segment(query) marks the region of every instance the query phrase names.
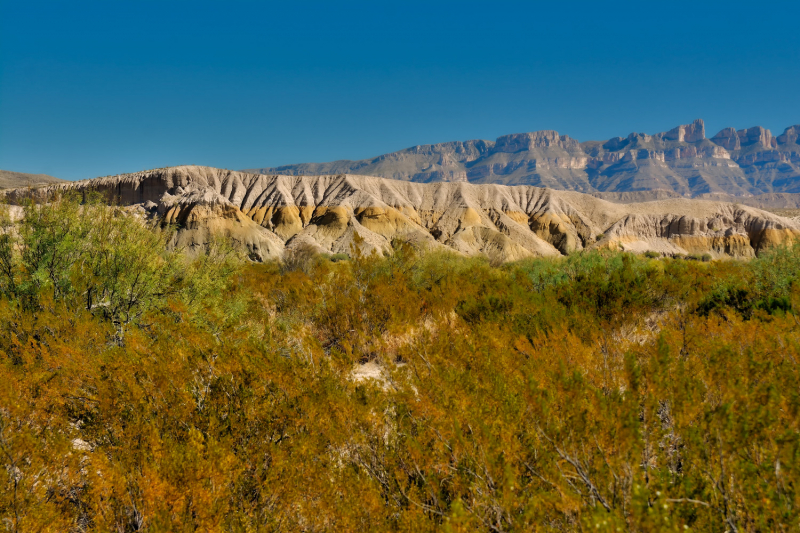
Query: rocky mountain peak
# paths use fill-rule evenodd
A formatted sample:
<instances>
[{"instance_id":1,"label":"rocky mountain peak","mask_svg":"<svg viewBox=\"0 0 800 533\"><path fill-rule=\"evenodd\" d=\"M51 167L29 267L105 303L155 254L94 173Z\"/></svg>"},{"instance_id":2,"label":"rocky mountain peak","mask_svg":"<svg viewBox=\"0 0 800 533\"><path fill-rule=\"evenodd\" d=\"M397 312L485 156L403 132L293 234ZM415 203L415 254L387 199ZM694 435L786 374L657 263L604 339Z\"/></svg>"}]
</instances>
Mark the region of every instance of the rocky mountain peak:
<instances>
[{"instance_id":1,"label":"rocky mountain peak","mask_svg":"<svg viewBox=\"0 0 800 533\"><path fill-rule=\"evenodd\" d=\"M756 127L740 130L738 134L743 146L747 146L759 143L764 147L774 147L773 137L770 130L757 125Z\"/></svg>"},{"instance_id":2,"label":"rocky mountain peak","mask_svg":"<svg viewBox=\"0 0 800 533\"><path fill-rule=\"evenodd\" d=\"M731 127L725 128L715 135L711 140L716 144L728 150L739 150L745 147L752 146L758 144L764 148L773 148L778 145L770 130L759 126L754 127L743 129L738 131Z\"/></svg>"},{"instance_id":3,"label":"rocky mountain peak","mask_svg":"<svg viewBox=\"0 0 800 533\"><path fill-rule=\"evenodd\" d=\"M701 119L697 119L690 124L678 126L660 135L664 140L682 142L687 142L691 143L701 141L705 139L705 132L704 121Z\"/></svg>"},{"instance_id":4,"label":"rocky mountain peak","mask_svg":"<svg viewBox=\"0 0 800 533\"><path fill-rule=\"evenodd\" d=\"M729 151L738 150L742 147L736 130L732 127L728 127L723 129L714 136L711 141Z\"/></svg>"},{"instance_id":5,"label":"rocky mountain peak","mask_svg":"<svg viewBox=\"0 0 800 533\"><path fill-rule=\"evenodd\" d=\"M555 146L565 149L576 148L580 147L579 143L575 140L566 135L559 135L558 131L550 130L542 130L534 132L514 134L502 136L497 139L494 149L495 152L513 153L538 148L547 148Z\"/></svg>"},{"instance_id":6,"label":"rocky mountain peak","mask_svg":"<svg viewBox=\"0 0 800 533\"><path fill-rule=\"evenodd\" d=\"M457 141L425 145L418 145L408 149L409 153L421 155L456 154L464 154L467 160L470 160L481 155L488 153L494 143L489 141L477 140L471 140L467 141Z\"/></svg>"},{"instance_id":7,"label":"rocky mountain peak","mask_svg":"<svg viewBox=\"0 0 800 533\"><path fill-rule=\"evenodd\" d=\"M795 125L786 128L783 134L776 137L777 144L782 145L794 143L797 144L798 138L800 138L800 125Z\"/></svg>"}]
</instances>

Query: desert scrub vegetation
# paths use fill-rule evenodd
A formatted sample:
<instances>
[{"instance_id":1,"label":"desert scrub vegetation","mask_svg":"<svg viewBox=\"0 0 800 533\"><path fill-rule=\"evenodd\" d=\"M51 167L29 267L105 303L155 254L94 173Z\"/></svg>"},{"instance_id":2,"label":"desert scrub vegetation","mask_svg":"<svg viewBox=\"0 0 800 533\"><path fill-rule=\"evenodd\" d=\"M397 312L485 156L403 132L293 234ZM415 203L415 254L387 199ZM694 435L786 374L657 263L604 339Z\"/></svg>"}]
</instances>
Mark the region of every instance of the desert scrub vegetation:
<instances>
[{"instance_id":1,"label":"desert scrub vegetation","mask_svg":"<svg viewBox=\"0 0 800 533\"><path fill-rule=\"evenodd\" d=\"M348 261L333 261L302 248L283 264L238 262L222 250L191 259L161 246L166 235L110 208L63 199L44 206L26 206L26 218L4 230L0 310L0 520L7 531L721 531L794 531L798 529L800 325L798 321L800 249L779 249L749 262L703 262L615 253L575 254L559 260L533 259L493 268L486 259L422 252L400 241L388 258L352 251ZM114 293L143 302L128 315L112 311ZM366 363L381 369L378 378L361 379L353 372ZM139 269L149 281L146 290L137 290Z\"/></svg>"}]
</instances>

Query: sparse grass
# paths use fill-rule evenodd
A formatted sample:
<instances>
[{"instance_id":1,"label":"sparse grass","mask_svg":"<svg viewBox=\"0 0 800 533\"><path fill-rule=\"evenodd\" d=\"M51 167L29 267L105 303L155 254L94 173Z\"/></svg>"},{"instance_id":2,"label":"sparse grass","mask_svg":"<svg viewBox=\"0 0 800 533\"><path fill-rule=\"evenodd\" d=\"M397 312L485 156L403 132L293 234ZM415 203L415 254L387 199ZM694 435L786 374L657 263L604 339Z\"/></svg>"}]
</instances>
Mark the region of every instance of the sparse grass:
<instances>
[{"instance_id":1,"label":"sparse grass","mask_svg":"<svg viewBox=\"0 0 800 533\"><path fill-rule=\"evenodd\" d=\"M800 209L788 208L764 208L764 210L780 216L792 218L795 217L800 217Z\"/></svg>"}]
</instances>

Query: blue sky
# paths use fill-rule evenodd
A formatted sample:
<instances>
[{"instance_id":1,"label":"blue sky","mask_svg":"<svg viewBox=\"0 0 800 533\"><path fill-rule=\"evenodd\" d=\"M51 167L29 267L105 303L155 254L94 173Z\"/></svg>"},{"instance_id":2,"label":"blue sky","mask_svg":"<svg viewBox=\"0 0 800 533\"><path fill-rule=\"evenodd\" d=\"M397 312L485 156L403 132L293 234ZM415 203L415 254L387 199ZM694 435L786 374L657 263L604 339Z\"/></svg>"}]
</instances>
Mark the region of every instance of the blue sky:
<instances>
[{"instance_id":1,"label":"blue sky","mask_svg":"<svg viewBox=\"0 0 800 533\"><path fill-rule=\"evenodd\" d=\"M49 2L0 0L0 168L77 179L182 164L199 164L235 169L338 159L360 159L419 144L479 138L490 139L509 133L552 128L580 140L604 139L637 131L654 133L697 118L705 119L709 136L724 127L764 126L776 133L800 121L800 44L797 39L800 2L469 2L363 2L147 1Z\"/></svg>"}]
</instances>

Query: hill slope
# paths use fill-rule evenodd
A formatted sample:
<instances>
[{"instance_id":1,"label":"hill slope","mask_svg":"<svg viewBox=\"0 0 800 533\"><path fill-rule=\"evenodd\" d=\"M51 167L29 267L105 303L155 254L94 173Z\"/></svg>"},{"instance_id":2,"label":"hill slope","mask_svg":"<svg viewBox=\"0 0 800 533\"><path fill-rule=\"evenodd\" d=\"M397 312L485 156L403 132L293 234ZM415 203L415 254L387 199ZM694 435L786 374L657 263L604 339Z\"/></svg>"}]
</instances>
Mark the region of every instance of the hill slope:
<instances>
[{"instance_id":1,"label":"hill slope","mask_svg":"<svg viewBox=\"0 0 800 533\"><path fill-rule=\"evenodd\" d=\"M65 181L55 177L43 174L29 174L4 170L0 170L0 189L7 189L57 183Z\"/></svg>"},{"instance_id":2,"label":"hill slope","mask_svg":"<svg viewBox=\"0 0 800 533\"><path fill-rule=\"evenodd\" d=\"M476 140L417 146L365 160L290 165L247 171L264 174L310 175L355 173L416 182L458 182L528 185L583 192L620 192L661 190L692 197L704 194L724 194L746 196L768 193L800 193L800 147L797 143L800 125L792 126L776 137L768 130L759 126L739 131L727 127L709 139L703 121L699 119L690 124L652 135L637 133L604 141L581 142L551 130L502 136L495 141Z\"/></svg>"},{"instance_id":3,"label":"hill slope","mask_svg":"<svg viewBox=\"0 0 800 533\"><path fill-rule=\"evenodd\" d=\"M399 238L436 248L444 246L468 255L485 254L501 262L532 256L553 256L578 250L605 247L643 252L649 250L670 255L708 253L715 257L750 257L763 249L800 238L800 225L796 221L737 204L676 198L640 203L614 203L586 194L533 187L461 183L415 183L365 176L347 175L303 176L257 175L205 167L184 166L62 184L43 189L36 194L57 190L100 190L111 199L179 227L176 244L192 249L205 247L212 233L222 234L247 247L253 259L276 258L304 243L324 252L349 253L354 242L362 240L365 251L389 252L393 238ZM6 194L12 201L31 192L17 189Z\"/></svg>"}]
</instances>

